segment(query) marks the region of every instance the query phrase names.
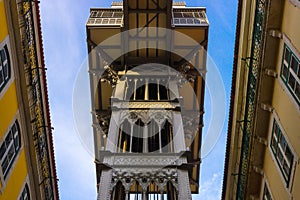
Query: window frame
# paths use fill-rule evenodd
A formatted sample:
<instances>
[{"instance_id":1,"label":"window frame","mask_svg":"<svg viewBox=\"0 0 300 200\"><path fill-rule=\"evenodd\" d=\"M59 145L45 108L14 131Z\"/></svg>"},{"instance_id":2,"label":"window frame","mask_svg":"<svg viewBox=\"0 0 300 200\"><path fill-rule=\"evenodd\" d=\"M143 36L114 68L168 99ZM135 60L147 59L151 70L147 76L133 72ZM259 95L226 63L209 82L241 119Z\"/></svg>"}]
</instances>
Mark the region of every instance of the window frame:
<instances>
[{"instance_id":1,"label":"window frame","mask_svg":"<svg viewBox=\"0 0 300 200\"><path fill-rule=\"evenodd\" d=\"M287 88L289 92L288 94L292 96L293 102L294 100L299 107L300 105L300 57L290 46L285 40L284 42L282 56L282 58L280 70L280 78L286 88ZM298 64L297 67L297 72L294 71L291 64L293 60ZM287 50L289 53L289 60L286 60L286 54ZM290 82L294 82L294 87L293 89L290 83ZM298 97L296 91L297 91L297 87L299 91Z\"/></svg>"},{"instance_id":2,"label":"window frame","mask_svg":"<svg viewBox=\"0 0 300 200\"><path fill-rule=\"evenodd\" d=\"M0 43L0 72L2 75L3 80L0 82L0 93L2 93L2 92L8 83L11 79L12 75L12 71L11 58L9 48L8 39L5 39L4 42L3 41L1 45ZM3 61L3 55L5 55L5 59ZM6 71L6 75L5 73Z\"/></svg>"},{"instance_id":3,"label":"window frame","mask_svg":"<svg viewBox=\"0 0 300 200\"><path fill-rule=\"evenodd\" d=\"M20 152L21 146L21 136L20 125L17 119L15 119L13 124L9 126L9 129L3 138L2 143L1 141L0 149L4 148L5 145L5 151L2 153L0 153L0 160L1 168L0 166L1 176L2 176L4 181L7 181L10 173L12 171L13 167L16 162L18 156ZM8 159L9 153L12 149L12 147L14 151L13 154L9 159L7 166L4 170L3 168L3 163ZM8 139L9 141L8 137L11 137L12 135L12 137L8 144L7 143ZM16 128L16 131L14 132L13 133L13 128ZM18 145L16 145L16 140L18 143Z\"/></svg>"},{"instance_id":4,"label":"window frame","mask_svg":"<svg viewBox=\"0 0 300 200\"><path fill-rule=\"evenodd\" d=\"M30 188L27 180L26 180L24 185L23 185L19 194L19 197L16 199L21 200L29 200L31 199ZM24 199L24 195L26 195L27 193L27 199Z\"/></svg>"},{"instance_id":5,"label":"window frame","mask_svg":"<svg viewBox=\"0 0 300 200\"><path fill-rule=\"evenodd\" d=\"M268 142L269 140L268 146L270 153L271 156L279 173L281 178L282 178L283 182L282 182L287 190L288 194L290 194L293 184L294 176L296 165L297 159L298 161L298 156L295 152L287 136L283 127L280 122L280 120L275 111L273 111L273 114L270 120L270 124L269 133L270 131ZM290 170L290 174L287 181L284 175L284 170L282 166L280 164L277 158L277 154L276 156L272 147L272 140L274 132L273 133L274 127L274 122L275 120L280 130L282 135L284 138L286 142L286 144L289 148L293 156L293 160L291 163Z\"/></svg>"},{"instance_id":6,"label":"window frame","mask_svg":"<svg viewBox=\"0 0 300 200\"><path fill-rule=\"evenodd\" d=\"M265 200L265 190L266 188L269 193L269 195L271 199L269 200L274 200L272 192L270 188L270 186L268 182L266 177L264 175L263 181L262 179L261 189L260 198L261 200ZM266 200L268 200L267 198Z\"/></svg>"}]
</instances>

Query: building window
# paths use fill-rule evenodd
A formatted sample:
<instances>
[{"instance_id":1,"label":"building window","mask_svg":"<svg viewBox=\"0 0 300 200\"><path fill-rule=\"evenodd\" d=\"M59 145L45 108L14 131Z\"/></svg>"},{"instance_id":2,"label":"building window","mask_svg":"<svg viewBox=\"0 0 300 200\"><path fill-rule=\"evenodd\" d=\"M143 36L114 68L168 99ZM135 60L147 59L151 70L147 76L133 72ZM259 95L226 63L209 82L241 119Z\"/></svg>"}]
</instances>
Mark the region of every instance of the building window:
<instances>
[{"instance_id":1,"label":"building window","mask_svg":"<svg viewBox=\"0 0 300 200\"><path fill-rule=\"evenodd\" d=\"M264 183L264 188L263 193L262 200L272 200L272 197L269 189L266 183Z\"/></svg>"},{"instance_id":2,"label":"building window","mask_svg":"<svg viewBox=\"0 0 300 200\"><path fill-rule=\"evenodd\" d=\"M281 72L281 77L283 81L294 98L300 107L300 61L287 45L285 43L284 48L283 58Z\"/></svg>"},{"instance_id":3,"label":"building window","mask_svg":"<svg viewBox=\"0 0 300 200\"><path fill-rule=\"evenodd\" d=\"M7 45L4 46L4 47L0 49L0 93L5 86L9 80L10 78L10 62L8 50Z\"/></svg>"},{"instance_id":4,"label":"building window","mask_svg":"<svg viewBox=\"0 0 300 200\"><path fill-rule=\"evenodd\" d=\"M29 188L27 183L26 183L18 200L30 200L30 193Z\"/></svg>"},{"instance_id":5,"label":"building window","mask_svg":"<svg viewBox=\"0 0 300 200\"><path fill-rule=\"evenodd\" d=\"M281 172L288 187L291 176L292 169L293 165L294 156L280 127L276 120L274 119L272 131L271 142L271 148L274 156L276 160Z\"/></svg>"},{"instance_id":6,"label":"building window","mask_svg":"<svg viewBox=\"0 0 300 200\"><path fill-rule=\"evenodd\" d=\"M1 145L0 150L0 157L2 172L4 176L5 179L20 149L21 140L20 139L20 132L19 125L17 121L15 121L15 122L8 133Z\"/></svg>"}]
</instances>

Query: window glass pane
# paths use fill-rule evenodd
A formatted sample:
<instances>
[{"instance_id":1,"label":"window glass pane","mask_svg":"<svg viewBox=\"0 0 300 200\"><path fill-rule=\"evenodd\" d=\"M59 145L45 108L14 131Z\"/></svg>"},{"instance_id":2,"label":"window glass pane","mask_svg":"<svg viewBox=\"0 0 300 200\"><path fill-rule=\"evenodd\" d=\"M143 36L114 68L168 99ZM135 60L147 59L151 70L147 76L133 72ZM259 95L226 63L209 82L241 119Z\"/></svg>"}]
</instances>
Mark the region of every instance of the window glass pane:
<instances>
[{"instance_id":1,"label":"window glass pane","mask_svg":"<svg viewBox=\"0 0 300 200\"><path fill-rule=\"evenodd\" d=\"M11 131L10 131L7 136L5 140L5 142L7 146L8 147L12 141L13 139L13 137Z\"/></svg>"},{"instance_id":2,"label":"window glass pane","mask_svg":"<svg viewBox=\"0 0 300 200\"><path fill-rule=\"evenodd\" d=\"M5 176L9 163L9 161L7 157L5 157L3 162L1 163L2 171L4 174Z\"/></svg>"},{"instance_id":3,"label":"window glass pane","mask_svg":"<svg viewBox=\"0 0 300 200\"><path fill-rule=\"evenodd\" d=\"M296 85L295 93L298 99L299 101L300 99L300 85L298 82Z\"/></svg>"},{"instance_id":4,"label":"window glass pane","mask_svg":"<svg viewBox=\"0 0 300 200\"><path fill-rule=\"evenodd\" d=\"M283 168L284 172L287 178L288 176L289 178L289 173L290 169L287 164L288 163L284 161Z\"/></svg>"},{"instance_id":5,"label":"window glass pane","mask_svg":"<svg viewBox=\"0 0 300 200\"><path fill-rule=\"evenodd\" d=\"M0 152L0 159L1 161L3 157L5 152L6 152L6 147L5 143L1 145Z\"/></svg>"},{"instance_id":6,"label":"window glass pane","mask_svg":"<svg viewBox=\"0 0 300 200\"><path fill-rule=\"evenodd\" d=\"M3 48L1 51L1 58L3 64L6 60L6 56L5 51Z\"/></svg>"},{"instance_id":7,"label":"window glass pane","mask_svg":"<svg viewBox=\"0 0 300 200\"><path fill-rule=\"evenodd\" d=\"M271 141L271 146L273 150L275 153L276 155L277 149L277 142L274 136Z\"/></svg>"},{"instance_id":8,"label":"window glass pane","mask_svg":"<svg viewBox=\"0 0 300 200\"><path fill-rule=\"evenodd\" d=\"M277 157L279 162L282 163L283 159L283 155L280 149L278 149L277 153Z\"/></svg>"},{"instance_id":9,"label":"window glass pane","mask_svg":"<svg viewBox=\"0 0 300 200\"><path fill-rule=\"evenodd\" d=\"M280 135L280 131L278 126L276 122L274 120L273 131L274 133L276 138L277 138L278 141L280 138L279 139Z\"/></svg>"},{"instance_id":10,"label":"window glass pane","mask_svg":"<svg viewBox=\"0 0 300 200\"><path fill-rule=\"evenodd\" d=\"M296 81L292 74L290 74L289 77L288 83L292 90L294 90Z\"/></svg>"},{"instance_id":11,"label":"window glass pane","mask_svg":"<svg viewBox=\"0 0 300 200\"><path fill-rule=\"evenodd\" d=\"M285 78L283 79L287 79L289 74L288 68L284 65L283 65L282 69L282 73L281 71L283 77Z\"/></svg>"},{"instance_id":12,"label":"window glass pane","mask_svg":"<svg viewBox=\"0 0 300 200\"><path fill-rule=\"evenodd\" d=\"M298 69L298 63L295 57L293 55L292 57L291 64L291 68L297 75Z\"/></svg>"},{"instance_id":13,"label":"window glass pane","mask_svg":"<svg viewBox=\"0 0 300 200\"><path fill-rule=\"evenodd\" d=\"M264 186L264 191L263 200L272 200L270 192L266 184Z\"/></svg>"},{"instance_id":14,"label":"window glass pane","mask_svg":"<svg viewBox=\"0 0 300 200\"><path fill-rule=\"evenodd\" d=\"M280 140L280 145L283 151L284 150L285 150L286 145L286 141L284 137L283 136L282 134Z\"/></svg>"},{"instance_id":15,"label":"window glass pane","mask_svg":"<svg viewBox=\"0 0 300 200\"><path fill-rule=\"evenodd\" d=\"M20 147L20 144L19 137L18 135L16 138L15 136L14 143L15 149L17 152Z\"/></svg>"},{"instance_id":16,"label":"window glass pane","mask_svg":"<svg viewBox=\"0 0 300 200\"><path fill-rule=\"evenodd\" d=\"M293 161L293 156L290 149L288 148L290 147L286 147L286 152L285 153L287 160L291 165Z\"/></svg>"},{"instance_id":17,"label":"window glass pane","mask_svg":"<svg viewBox=\"0 0 300 200\"><path fill-rule=\"evenodd\" d=\"M15 153L14 145L12 145L10 146L7 156L10 163L11 161L11 159L12 161Z\"/></svg>"},{"instance_id":18,"label":"window glass pane","mask_svg":"<svg viewBox=\"0 0 300 200\"><path fill-rule=\"evenodd\" d=\"M285 62L286 60L288 64L289 63L291 55L291 54L287 47L285 49L285 57L284 55Z\"/></svg>"},{"instance_id":19,"label":"window glass pane","mask_svg":"<svg viewBox=\"0 0 300 200\"><path fill-rule=\"evenodd\" d=\"M17 132L16 122L12 127L12 128L11 130L14 136L15 132Z\"/></svg>"},{"instance_id":20,"label":"window glass pane","mask_svg":"<svg viewBox=\"0 0 300 200\"><path fill-rule=\"evenodd\" d=\"M5 63L3 70L4 68L3 74L4 72L4 79L7 81L9 78L9 66L7 62L6 65Z\"/></svg>"},{"instance_id":21,"label":"window glass pane","mask_svg":"<svg viewBox=\"0 0 300 200\"><path fill-rule=\"evenodd\" d=\"M3 69L1 63L0 64L0 87L4 82L4 74Z\"/></svg>"},{"instance_id":22,"label":"window glass pane","mask_svg":"<svg viewBox=\"0 0 300 200\"><path fill-rule=\"evenodd\" d=\"M19 200L30 200L30 194L28 184L26 183L24 188L20 196Z\"/></svg>"}]
</instances>

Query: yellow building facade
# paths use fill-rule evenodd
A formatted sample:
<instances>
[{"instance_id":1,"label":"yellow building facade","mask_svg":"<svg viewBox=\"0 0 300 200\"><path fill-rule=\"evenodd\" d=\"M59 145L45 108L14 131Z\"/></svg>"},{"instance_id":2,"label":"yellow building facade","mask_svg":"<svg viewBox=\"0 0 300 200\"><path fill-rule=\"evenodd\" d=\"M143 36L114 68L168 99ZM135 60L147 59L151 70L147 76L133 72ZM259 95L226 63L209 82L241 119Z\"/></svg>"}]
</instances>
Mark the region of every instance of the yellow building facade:
<instances>
[{"instance_id":1,"label":"yellow building facade","mask_svg":"<svg viewBox=\"0 0 300 200\"><path fill-rule=\"evenodd\" d=\"M222 199L300 199L300 163L299 158L300 150L300 36L299 20L300 16L300 1L294 0L254 0L248 1L240 0L239 4L233 76L230 114L223 185Z\"/></svg>"},{"instance_id":2,"label":"yellow building facade","mask_svg":"<svg viewBox=\"0 0 300 200\"><path fill-rule=\"evenodd\" d=\"M19 200L38 199L58 199L58 192L54 158L49 110L42 45L38 4L32 2L1 0L0 3L0 165L0 200L10 200L15 199Z\"/></svg>"}]
</instances>

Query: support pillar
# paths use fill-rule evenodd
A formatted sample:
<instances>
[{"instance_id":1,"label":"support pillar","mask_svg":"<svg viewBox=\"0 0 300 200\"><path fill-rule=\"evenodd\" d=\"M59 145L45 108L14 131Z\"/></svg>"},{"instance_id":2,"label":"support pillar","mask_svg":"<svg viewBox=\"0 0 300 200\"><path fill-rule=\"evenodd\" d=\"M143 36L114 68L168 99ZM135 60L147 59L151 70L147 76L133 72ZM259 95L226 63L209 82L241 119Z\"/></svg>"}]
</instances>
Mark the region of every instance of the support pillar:
<instances>
[{"instance_id":1,"label":"support pillar","mask_svg":"<svg viewBox=\"0 0 300 200\"><path fill-rule=\"evenodd\" d=\"M190 187L189 181L188 172L189 171L185 170L178 169L178 200L192 200L191 192Z\"/></svg>"},{"instance_id":2,"label":"support pillar","mask_svg":"<svg viewBox=\"0 0 300 200\"><path fill-rule=\"evenodd\" d=\"M111 194L112 190L111 186L112 174L112 170L103 170L101 176L99 187L99 190L97 200L111 200Z\"/></svg>"}]
</instances>

